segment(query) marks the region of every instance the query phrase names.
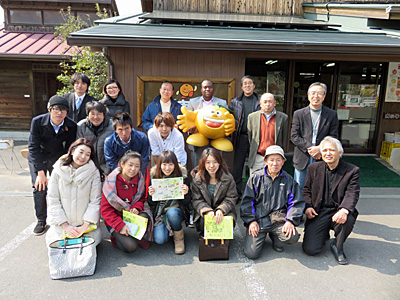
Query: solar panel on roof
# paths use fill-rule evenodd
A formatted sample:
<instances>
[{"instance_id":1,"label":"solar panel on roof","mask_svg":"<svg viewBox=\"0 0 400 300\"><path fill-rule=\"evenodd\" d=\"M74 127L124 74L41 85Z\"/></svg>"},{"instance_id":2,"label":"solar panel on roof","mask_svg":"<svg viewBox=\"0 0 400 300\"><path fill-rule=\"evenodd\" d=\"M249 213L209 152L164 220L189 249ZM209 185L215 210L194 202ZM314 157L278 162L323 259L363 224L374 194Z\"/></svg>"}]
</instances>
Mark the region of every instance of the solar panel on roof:
<instances>
[{"instance_id":1,"label":"solar panel on roof","mask_svg":"<svg viewBox=\"0 0 400 300\"><path fill-rule=\"evenodd\" d=\"M194 23L198 22L203 23L220 23L220 25L225 25L222 23L243 24L260 24L267 25L288 26L286 25L295 26L321 28L325 28L328 24L323 21L315 21L299 17L287 16L262 15L238 14L210 13L189 12L172 11L154 11L151 13L145 14L139 17L140 19L149 20L156 22L190 22ZM331 26L339 27L342 25L329 24Z\"/></svg>"}]
</instances>

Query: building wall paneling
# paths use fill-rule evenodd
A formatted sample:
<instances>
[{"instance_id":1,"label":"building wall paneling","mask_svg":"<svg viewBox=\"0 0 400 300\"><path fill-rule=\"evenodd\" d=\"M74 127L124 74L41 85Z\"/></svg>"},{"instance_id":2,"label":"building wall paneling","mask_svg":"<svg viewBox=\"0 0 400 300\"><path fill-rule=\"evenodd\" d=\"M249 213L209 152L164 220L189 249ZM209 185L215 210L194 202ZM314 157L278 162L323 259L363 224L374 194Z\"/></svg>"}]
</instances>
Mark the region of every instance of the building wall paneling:
<instances>
[{"instance_id":1,"label":"building wall paneling","mask_svg":"<svg viewBox=\"0 0 400 300\"><path fill-rule=\"evenodd\" d=\"M34 96L32 85L32 76L31 63L27 62L4 60L0 60L0 128L7 129L29 129L34 109L32 103ZM25 95L30 95L26 97Z\"/></svg>"}]
</instances>

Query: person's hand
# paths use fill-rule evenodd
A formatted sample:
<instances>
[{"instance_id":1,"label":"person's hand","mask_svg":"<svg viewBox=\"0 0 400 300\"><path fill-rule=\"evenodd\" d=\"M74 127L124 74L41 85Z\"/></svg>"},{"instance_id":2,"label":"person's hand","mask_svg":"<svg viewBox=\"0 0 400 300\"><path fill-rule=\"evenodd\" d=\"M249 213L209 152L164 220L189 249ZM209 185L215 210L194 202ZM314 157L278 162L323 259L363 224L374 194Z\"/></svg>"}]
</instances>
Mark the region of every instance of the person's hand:
<instances>
[{"instance_id":1,"label":"person's hand","mask_svg":"<svg viewBox=\"0 0 400 300\"><path fill-rule=\"evenodd\" d=\"M188 193L189 189L187 185L186 184L182 184L182 187L181 185L184 195L186 195Z\"/></svg>"},{"instance_id":2,"label":"person's hand","mask_svg":"<svg viewBox=\"0 0 400 300\"><path fill-rule=\"evenodd\" d=\"M77 231L79 232L79 236L81 235L88 229L89 225L87 222L84 222L83 225L82 225L78 227L76 227Z\"/></svg>"},{"instance_id":3,"label":"person's hand","mask_svg":"<svg viewBox=\"0 0 400 300\"><path fill-rule=\"evenodd\" d=\"M257 222L258 221L252 221L254 222L250 223L249 228L249 235L253 235L251 236L256 237L258 235L259 231L259 226Z\"/></svg>"},{"instance_id":4,"label":"person's hand","mask_svg":"<svg viewBox=\"0 0 400 300\"><path fill-rule=\"evenodd\" d=\"M120 231L119 233L122 235L129 236L130 232L127 226L128 225L124 225L124 226Z\"/></svg>"},{"instance_id":5,"label":"person's hand","mask_svg":"<svg viewBox=\"0 0 400 300\"><path fill-rule=\"evenodd\" d=\"M63 222L65 223L61 224L62 227L65 232L68 233L71 238L74 238L79 237L80 233L80 232L76 227L69 225L69 223L67 222Z\"/></svg>"},{"instance_id":6,"label":"person's hand","mask_svg":"<svg viewBox=\"0 0 400 300\"><path fill-rule=\"evenodd\" d=\"M43 170L39 170L37 175L34 186L36 190L40 191L44 191L45 190L48 183L47 177L46 176Z\"/></svg>"},{"instance_id":7,"label":"person's hand","mask_svg":"<svg viewBox=\"0 0 400 300\"><path fill-rule=\"evenodd\" d=\"M217 225L221 223L223 219L223 212L221 210L217 210L215 214L216 219L216 223Z\"/></svg>"},{"instance_id":8,"label":"person's hand","mask_svg":"<svg viewBox=\"0 0 400 300\"><path fill-rule=\"evenodd\" d=\"M311 156L316 159L322 158L321 157L320 150L319 146L312 146L307 149L310 156Z\"/></svg>"},{"instance_id":9,"label":"person's hand","mask_svg":"<svg viewBox=\"0 0 400 300\"><path fill-rule=\"evenodd\" d=\"M152 196L155 192L155 188L153 186L149 186L148 191L149 195Z\"/></svg>"},{"instance_id":10,"label":"person's hand","mask_svg":"<svg viewBox=\"0 0 400 300\"><path fill-rule=\"evenodd\" d=\"M308 207L305 212L306 215L308 219L312 219L316 216L318 215L314 209L315 208L309 207Z\"/></svg>"},{"instance_id":11,"label":"person's hand","mask_svg":"<svg viewBox=\"0 0 400 300\"><path fill-rule=\"evenodd\" d=\"M290 221L286 221L283 227L282 228L282 232L286 234L284 235L289 238L293 235L294 235L296 231L295 232L295 228L294 226Z\"/></svg>"},{"instance_id":12,"label":"person's hand","mask_svg":"<svg viewBox=\"0 0 400 300\"><path fill-rule=\"evenodd\" d=\"M139 210L136 208L132 208L131 207L130 212L134 214L139 214Z\"/></svg>"},{"instance_id":13,"label":"person's hand","mask_svg":"<svg viewBox=\"0 0 400 300\"><path fill-rule=\"evenodd\" d=\"M344 224L347 220L347 214L342 210L340 210L334 214L332 218L332 221L339 224Z\"/></svg>"}]
</instances>

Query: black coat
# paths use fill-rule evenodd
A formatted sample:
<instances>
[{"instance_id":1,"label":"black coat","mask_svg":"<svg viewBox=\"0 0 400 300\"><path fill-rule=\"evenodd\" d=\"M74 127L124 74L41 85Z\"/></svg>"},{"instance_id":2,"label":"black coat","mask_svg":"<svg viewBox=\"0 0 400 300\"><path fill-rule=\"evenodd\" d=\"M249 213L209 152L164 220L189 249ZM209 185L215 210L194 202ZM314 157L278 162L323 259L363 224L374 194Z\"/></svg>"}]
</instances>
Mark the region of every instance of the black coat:
<instances>
[{"instance_id":1,"label":"black coat","mask_svg":"<svg viewBox=\"0 0 400 300\"><path fill-rule=\"evenodd\" d=\"M313 129L310 111L310 107L308 106L294 112L291 133L291 141L295 146L293 158L293 166L299 170L304 170L307 166L309 159L309 155L306 148L313 146L312 141ZM319 145L322 140L327 136L331 136L338 139L338 131L339 123L336 111L323 106L320 119L317 136L316 145Z\"/></svg>"},{"instance_id":2,"label":"black coat","mask_svg":"<svg viewBox=\"0 0 400 300\"><path fill-rule=\"evenodd\" d=\"M64 125L60 128L58 133L56 134L50 122L50 113L39 115L32 119L28 147L29 147L28 160L33 166L35 172L42 170L47 170L46 165L52 165L57 161L59 157L67 152L71 144L75 141L77 129L76 123L67 117L64 120Z\"/></svg>"},{"instance_id":3,"label":"black coat","mask_svg":"<svg viewBox=\"0 0 400 300\"><path fill-rule=\"evenodd\" d=\"M359 199L360 187L359 182L360 168L342 160L340 160L332 186L332 199L335 203L338 209L345 208L357 218L358 213L355 207ZM321 203L324 195L324 191L326 170L326 163L322 161L308 165L307 173L303 190L303 194L306 204L306 208L313 207L317 213L319 212Z\"/></svg>"},{"instance_id":4,"label":"black coat","mask_svg":"<svg viewBox=\"0 0 400 300\"><path fill-rule=\"evenodd\" d=\"M76 110L75 103L75 93L67 93L62 96L64 97L68 100L69 104L69 110L67 116L71 119L77 123L81 120L86 118L86 104L89 102L94 101L98 101L97 99L91 96L86 93L81 105L80 106L78 110Z\"/></svg>"}]
</instances>

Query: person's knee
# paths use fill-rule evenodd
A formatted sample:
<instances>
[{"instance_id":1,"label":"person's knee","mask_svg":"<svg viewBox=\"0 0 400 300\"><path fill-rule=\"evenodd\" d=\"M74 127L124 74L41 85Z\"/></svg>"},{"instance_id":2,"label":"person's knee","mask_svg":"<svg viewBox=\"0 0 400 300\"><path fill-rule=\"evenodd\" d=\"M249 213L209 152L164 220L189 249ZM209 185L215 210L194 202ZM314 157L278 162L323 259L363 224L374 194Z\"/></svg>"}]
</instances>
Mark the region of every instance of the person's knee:
<instances>
[{"instance_id":1,"label":"person's knee","mask_svg":"<svg viewBox=\"0 0 400 300\"><path fill-rule=\"evenodd\" d=\"M310 256L314 256L318 254L322 251L322 248L318 248L307 243L303 242L302 247L304 253Z\"/></svg>"},{"instance_id":2,"label":"person's knee","mask_svg":"<svg viewBox=\"0 0 400 300\"><path fill-rule=\"evenodd\" d=\"M257 259L260 255L260 251L257 251L255 250L251 247L245 247L244 249L244 253L247 258L252 259Z\"/></svg>"},{"instance_id":3,"label":"person's knee","mask_svg":"<svg viewBox=\"0 0 400 300\"><path fill-rule=\"evenodd\" d=\"M168 240L168 236L160 235L154 235L154 241L155 243L160 245L165 244Z\"/></svg>"}]
</instances>

